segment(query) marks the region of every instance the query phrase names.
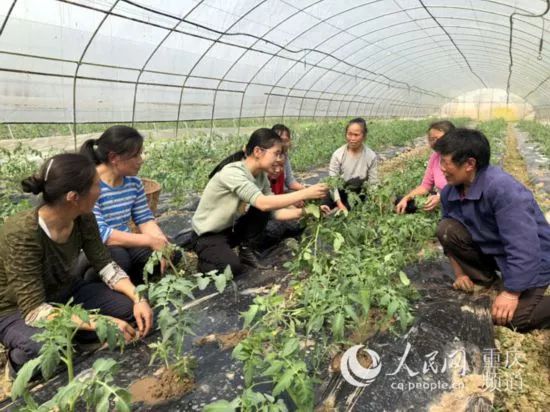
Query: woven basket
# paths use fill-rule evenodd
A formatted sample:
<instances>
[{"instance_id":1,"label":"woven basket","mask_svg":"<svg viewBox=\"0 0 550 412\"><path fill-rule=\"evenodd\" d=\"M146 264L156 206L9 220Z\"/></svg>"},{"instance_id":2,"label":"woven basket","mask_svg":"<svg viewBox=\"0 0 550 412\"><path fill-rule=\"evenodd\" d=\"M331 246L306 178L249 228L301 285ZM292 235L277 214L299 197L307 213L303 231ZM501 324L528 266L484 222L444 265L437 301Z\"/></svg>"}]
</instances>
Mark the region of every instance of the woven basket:
<instances>
[{"instance_id":1,"label":"woven basket","mask_svg":"<svg viewBox=\"0 0 550 412\"><path fill-rule=\"evenodd\" d=\"M148 205L153 214L157 211L158 202L161 190L161 185L156 181L151 179L145 178L141 178L144 188L145 193L147 200ZM140 233L139 230L132 220L128 223L130 230L134 233Z\"/></svg>"},{"instance_id":2,"label":"woven basket","mask_svg":"<svg viewBox=\"0 0 550 412\"><path fill-rule=\"evenodd\" d=\"M161 185L154 180L146 178L141 178L142 182L144 186L145 193L149 207L153 213L156 213L159 198L161 190Z\"/></svg>"}]
</instances>

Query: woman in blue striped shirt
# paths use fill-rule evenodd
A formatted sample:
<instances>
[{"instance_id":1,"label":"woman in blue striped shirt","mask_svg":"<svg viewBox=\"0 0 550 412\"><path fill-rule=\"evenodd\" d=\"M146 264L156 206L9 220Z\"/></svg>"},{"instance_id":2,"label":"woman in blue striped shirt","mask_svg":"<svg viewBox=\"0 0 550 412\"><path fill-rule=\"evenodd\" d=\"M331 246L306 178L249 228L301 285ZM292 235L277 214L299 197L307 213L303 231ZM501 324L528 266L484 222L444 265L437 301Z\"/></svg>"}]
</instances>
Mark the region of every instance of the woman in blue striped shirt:
<instances>
[{"instance_id":1,"label":"woman in blue striped shirt","mask_svg":"<svg viewBox=\"0 0 550 412\"><path fill-rule=\"evenodd\" d=\"M153 250L161 250L169 241L157 224L153 215L148 206L142 182L137 176L142 164L143 137L134 128L116 125L109 128L97 139L89 139L82 146L80 151L95 162L100 179L101 194L93 210L99 227L101 238L108 247L113 258L129 275L135 284L143 283L143 268ZM131 219L139 229L139 233L132 233L128 225ZM164 261L160 269L164 271Z\"/></svg>"}]
</instances>

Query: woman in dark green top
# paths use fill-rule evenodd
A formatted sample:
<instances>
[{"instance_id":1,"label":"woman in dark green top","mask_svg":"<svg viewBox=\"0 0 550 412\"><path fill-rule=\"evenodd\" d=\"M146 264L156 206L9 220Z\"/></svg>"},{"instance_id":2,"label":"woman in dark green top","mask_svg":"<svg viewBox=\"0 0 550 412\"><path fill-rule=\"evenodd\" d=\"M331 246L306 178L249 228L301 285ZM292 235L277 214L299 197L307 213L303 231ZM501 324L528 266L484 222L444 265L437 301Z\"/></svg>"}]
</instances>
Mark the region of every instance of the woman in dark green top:
<instances>
[{"instance_id":1,"label":"woman in dark green top","mask_svg":"<svg viewBox=\"0 0 550 412\"><path fill-rule=\"evenodd\" d=\"M51 303L65 303L72 297L75 304L81 304L86 309L99 309L100 313L111 317L125 335L127 341L146 334L151 330L153 315L148 302L138 296L134 286L124 271L113 262L107 249L101 241L92 209L99 195L99 178L93 163L84 156L77 154L59 154L46 161L38 174L23 180L22 185L24 191L42 195L43 202L38 208L10 217L0 229L0 341L8 350L9 363L17 371L24 363L38 354L41 345L30 338L38 331L35 325L40 320L55 316L55 310ZM89 283L73 275L71 269L81 249L99 273L103 283ZM79 322L79 328L94 336L95 325L93 320L88 323ZM137 331L128 323L137 321Z\"/></svg>"}]
</instances>

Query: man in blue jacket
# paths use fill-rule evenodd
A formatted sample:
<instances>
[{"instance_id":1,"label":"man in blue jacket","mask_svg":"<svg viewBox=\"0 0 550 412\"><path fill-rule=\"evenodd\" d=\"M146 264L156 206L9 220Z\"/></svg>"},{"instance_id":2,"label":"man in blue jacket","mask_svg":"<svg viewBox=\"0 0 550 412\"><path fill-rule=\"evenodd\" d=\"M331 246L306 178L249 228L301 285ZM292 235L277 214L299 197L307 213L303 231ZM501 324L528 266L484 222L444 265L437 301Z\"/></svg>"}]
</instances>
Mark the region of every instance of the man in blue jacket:
<instances>
[{"instance_id":1,"label":"man in blue jacket","mask_svg":"<svg viewBox=\"0 0 550 412\"><path fill-rule=\"evenodd\" d=\"M490 153L489 142L481 132L468 129L456 129L437 141L434 150L441 154L441 168L449 184L441 191L442 219L438 226L437 235L452 265L456 279L453 285L456 290L472 291L474 283L489 286L498 279L496 271L502 272L503 288L493 302L492 315L494 323L525 331L550 327L550 296L543 296L550 282L550 226L532 194L526 187L500 168L489 165Z\"/></svg>"}]
</instances>

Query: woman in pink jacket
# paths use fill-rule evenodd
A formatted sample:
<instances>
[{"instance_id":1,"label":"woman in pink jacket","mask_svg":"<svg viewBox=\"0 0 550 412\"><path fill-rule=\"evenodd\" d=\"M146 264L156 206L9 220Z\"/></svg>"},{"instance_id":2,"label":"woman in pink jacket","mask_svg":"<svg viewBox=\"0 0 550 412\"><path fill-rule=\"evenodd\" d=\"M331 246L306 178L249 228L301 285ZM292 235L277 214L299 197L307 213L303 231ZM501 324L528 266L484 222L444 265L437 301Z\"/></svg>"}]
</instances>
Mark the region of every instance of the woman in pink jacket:
<instances>
[{"instance_id":1,"label":"woman in pink jacket","mask_svg":"<svg viewBox=\"0 0 550 412\"><path fill-rule=\"evenodd\" d=\"M427 211L431 211L437 208L440 202L439 192L446 186L447 182L440 168L440 154L434 152L430 157L424 177L421 184L415 188L402 198L396 206L396 212L400 214L405 213L408 202L418 196L423 196L431 193L434 189L437 193L429 196L424 208ZM450 131L456 128L450 121L439 121L431 124L428 129L427 136L429 145L433 148L436 141Z\"/></svg>"}]
</instances>

